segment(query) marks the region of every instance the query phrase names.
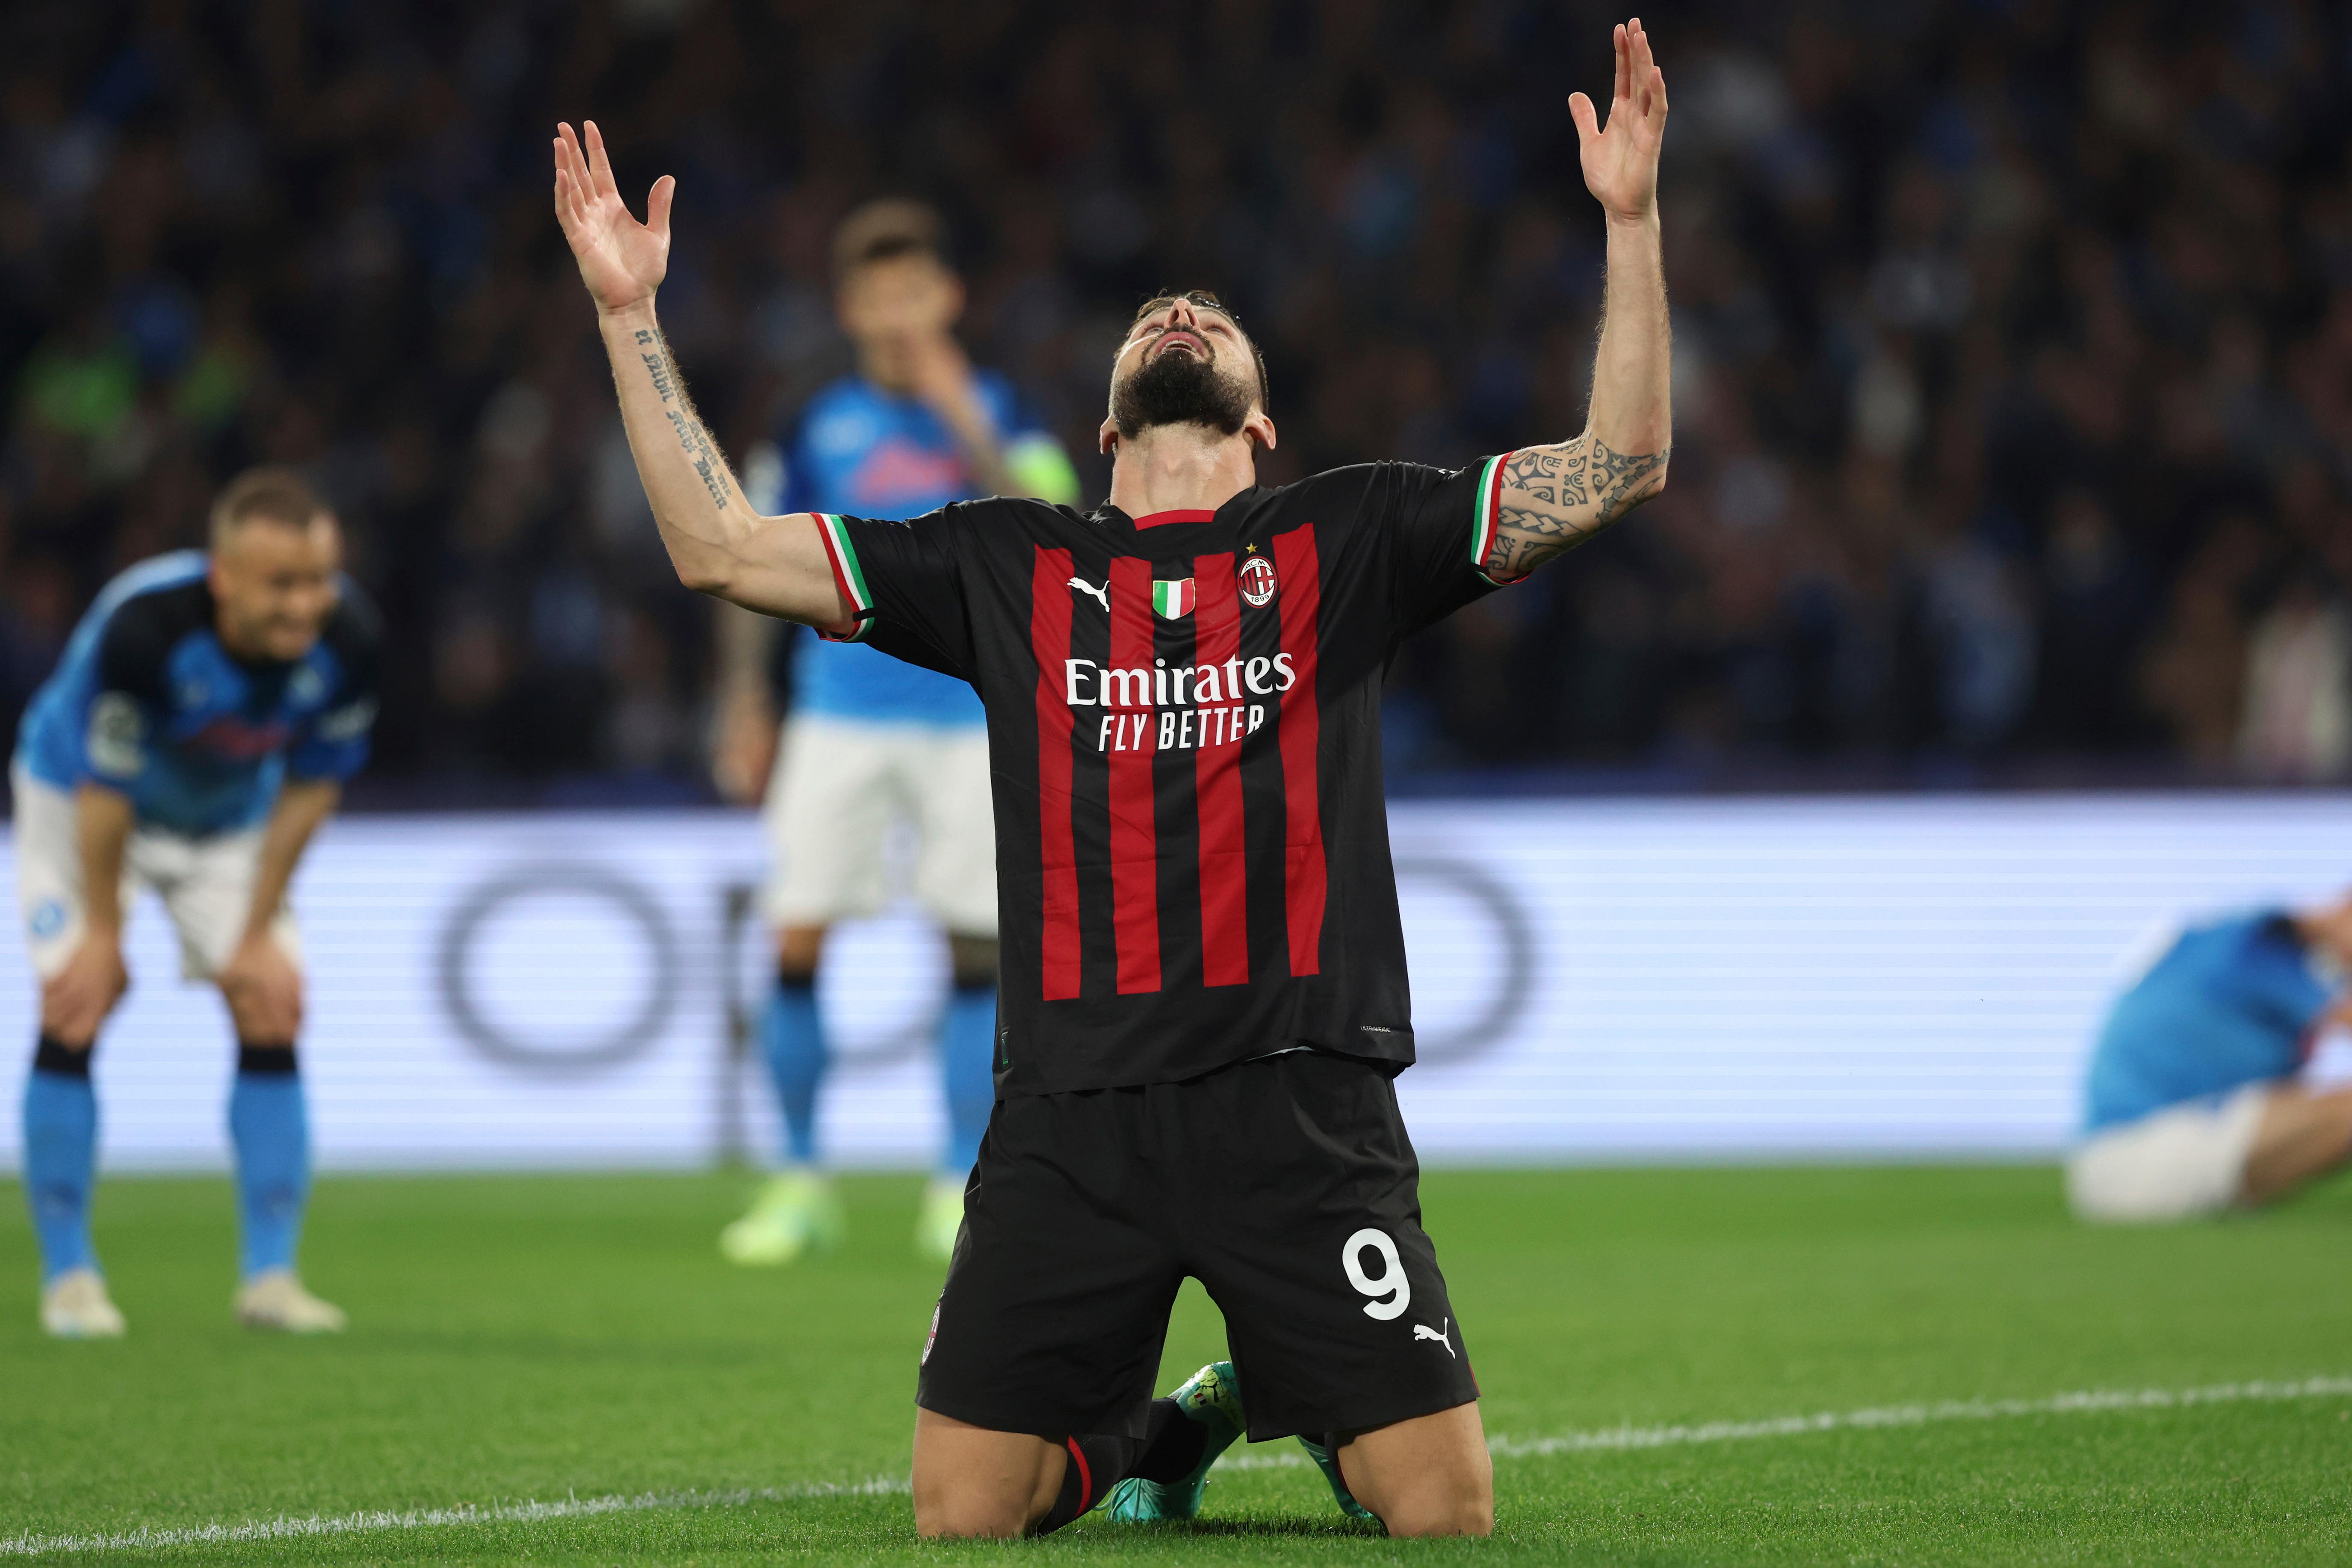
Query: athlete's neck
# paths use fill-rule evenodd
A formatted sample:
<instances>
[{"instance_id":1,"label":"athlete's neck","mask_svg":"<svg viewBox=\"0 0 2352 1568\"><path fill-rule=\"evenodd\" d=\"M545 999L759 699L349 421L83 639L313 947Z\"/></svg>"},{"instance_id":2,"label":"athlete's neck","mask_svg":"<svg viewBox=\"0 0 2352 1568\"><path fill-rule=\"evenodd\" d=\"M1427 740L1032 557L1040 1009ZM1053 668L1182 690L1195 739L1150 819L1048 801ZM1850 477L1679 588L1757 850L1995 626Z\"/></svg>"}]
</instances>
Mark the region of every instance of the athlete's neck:
<instances>
[{"instance_id":1,"label":"athlete's neck","mask_svg":"<svg viewBox=\"0 0 2352 1568\"><path fill-rule=\"evenodd\" d=\"M266 645L248 633L246 627L232 620L218 594L212 591L209 583L206 587L213 605L213 632L223 650L236 663L254 668L281 661L271 658Z\"/></svg>"},{"instance_id":2,"label":"athlete's neck","mask_svg":"<svg viewBox=\"0 0 2352 1568\"><path fill-rule=\"evenodd\" d=\"M216 615L214 625L215 637L223 649L235 663L251 669L267 669L285 667L294 662L273 652L266 643L245 636L224 616Z\"/></svg>"},{"instance_id":3,"label":"athlete's neck","mask_svg":"<svg viewBox=\"0 0 2352 1568\"><path fill-rule=\"evenodd\" d=\"M1134 519L1173 510L1213 510L1256 482L1252 436L1244 432L1226 437L1207 425L1155 426L1130 438L1121 437L1115 447L1109 502Z\"/></svg>"},{"instance_id":4,"label":"athlete's neck","mask_svg":"<svg viewBox=\"0 0 2352 1568\"><path fill-rule=\"evenodd\" d=\"M902 398L912 395L913 377L909 358L898 338L879 336L857 341L856 346L859 375L870 384L891 395Z\"/></svg>"}]
</instances>

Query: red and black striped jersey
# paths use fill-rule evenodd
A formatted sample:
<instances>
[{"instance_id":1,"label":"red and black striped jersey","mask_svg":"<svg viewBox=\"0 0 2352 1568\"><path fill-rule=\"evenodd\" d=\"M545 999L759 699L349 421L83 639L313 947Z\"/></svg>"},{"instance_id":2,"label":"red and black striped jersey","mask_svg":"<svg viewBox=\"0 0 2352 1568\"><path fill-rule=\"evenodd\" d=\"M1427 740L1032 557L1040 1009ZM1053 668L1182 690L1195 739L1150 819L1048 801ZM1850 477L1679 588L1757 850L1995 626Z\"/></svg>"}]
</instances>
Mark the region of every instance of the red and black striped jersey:
<instances>
[{"instance_id":1,"label":"red and black striped jersey","mask_svg":"<svg viewBox=\"0 0 2352 1568\"><path fill-rule=\"evenodd\" d=\"M904 658L971 680L988 710L1003 959L996 1069L1000 1094L1040 1093L1178 1079L1301 1045L1402 1067L1413 1058L1406 962L1386 828L1379 723L1382 676L1402 638L1497 585L1479 567L1495 522L1499 458L1456 471L1390 462L1339 469L1280 489L1252 488L1215 510L1132 517L1108 506L1089 515L1023 499L961 502L905 523L820 516L841 589L859 618L854 636Z\"/></svg>"}]
</instances>

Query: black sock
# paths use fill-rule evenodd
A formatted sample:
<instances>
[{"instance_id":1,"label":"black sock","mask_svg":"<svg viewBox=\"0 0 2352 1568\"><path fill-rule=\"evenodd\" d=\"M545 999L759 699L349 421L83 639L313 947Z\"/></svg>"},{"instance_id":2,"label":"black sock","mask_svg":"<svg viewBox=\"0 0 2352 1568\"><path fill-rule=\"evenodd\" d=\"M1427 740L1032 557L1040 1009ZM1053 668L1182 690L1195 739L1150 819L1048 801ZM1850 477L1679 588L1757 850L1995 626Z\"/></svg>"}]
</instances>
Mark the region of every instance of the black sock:
<instances>
[{"instance_id":1,"label":"black sock","mask_svg":"<svg viewBox=\"0 0 2352 1568\"><path fill-rule=\"evenodd\" d=\"M89 1079L96 1041L79 1050L70 1048L61 1040L44 1033L38 1037L32 1066L35 1070L63 1076Z\"/></svg>"},{"instance_id":2,"label":"black sock","mask_svg":"<svg viewBox=\"0 0 2352 1568\"><path fill-rule=\"evenodd\" d=\"M271 1044L239 1041L236 1068L237 1072L268 1076L288 1076L295 1074L298 1069L294 1046L290 1043Z\"/></svg>"},{"instance_id":3,"label":"black sock","mask_svg":"<svg viewBox=\"0 0 2352 1568\"><path fill-rule=\"evenodd\" d=\"M1180 1480L1200 1464L1209 1436L1205 1426L1184 1415L1176 1399L1166 1397L1154 1398L1148 1415L1143 1451L1134 1464L1132 1475L1156 1483Z\"/></svg>"},{"instance_id":4,"label":"black sock","mask_svg":"<svg viewBox=\"0 0 2352 1568\"><path fill-rule=\"evenodd\" d=\"M1064 1441L1069 1460L1057 1500L1034 1531L1041 1536L1071 1522L1101 1503L1120 1480L1132 1477L1161 1482L1179 1480L1199 1463L1206 1443L1206 1428L1184 1415L1174 1398L1154 1398L1145 1416L1144 1436L1079 1435Z\"/></svg>"},{"instance_id":5,"label":"black sock","mask_svg":"<svg viewBox=\"0 0 2352 1568\"><path fill-rule=\"evenodd\" d=\"M1142 1439L1108 1435L1082 1435L1065 1438L1064 1446L1067 1458L1063 1482L1055 1502L1032 1533L1044 1535L1072 1522L1102 1502L1120 1479L1126 1479L1143 1447Z\"/></svg>"}]
</instances>

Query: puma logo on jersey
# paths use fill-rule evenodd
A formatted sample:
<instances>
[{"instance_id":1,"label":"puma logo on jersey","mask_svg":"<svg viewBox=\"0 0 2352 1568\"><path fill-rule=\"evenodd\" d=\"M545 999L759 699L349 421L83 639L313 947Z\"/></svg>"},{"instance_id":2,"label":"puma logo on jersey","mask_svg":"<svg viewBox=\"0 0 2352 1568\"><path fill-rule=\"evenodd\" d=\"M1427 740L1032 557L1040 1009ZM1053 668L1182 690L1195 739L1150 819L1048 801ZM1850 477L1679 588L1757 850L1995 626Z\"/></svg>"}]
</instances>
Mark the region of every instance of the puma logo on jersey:
<instances>
[{"instance_id":1,"label":"puma logo on jersey","mask_svg":"<svg viewBox=\"0 0 2352 1568\"><path fill-rule=\"evenodd\" d=\"M1108 614L1110 609L1108 594L1108 583L1100 587L1094 586L1075 576L1069 579L1067 585L1095 598Z\"/></svg>"},{"instance_id":2,"label":"puma logo on jersey","mask_svg":"<svg viewBox=\"0 0 2352 1568\"><path fill-rule=\"evenodd\" d=\"M1444 1321L1445 1326L1440 1330L1432 1330L1425 1325L1417 1323L1413 1325L1413 1338L1416 1342L1425 1340L1440 1343L1447 1349L1449 1355L1458 1357L1450 1342L1450 1317Z\"/></svg>"}]
</instances>

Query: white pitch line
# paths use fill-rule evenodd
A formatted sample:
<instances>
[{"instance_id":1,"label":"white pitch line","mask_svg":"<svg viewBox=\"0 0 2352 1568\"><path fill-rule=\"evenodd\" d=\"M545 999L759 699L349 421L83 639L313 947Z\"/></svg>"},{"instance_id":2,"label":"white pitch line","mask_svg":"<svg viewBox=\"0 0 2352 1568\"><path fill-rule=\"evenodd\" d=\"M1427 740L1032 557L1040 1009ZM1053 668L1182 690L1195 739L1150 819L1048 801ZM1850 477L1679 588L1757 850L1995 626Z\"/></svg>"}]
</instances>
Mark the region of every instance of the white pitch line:
<instances>
[{"instance_id":1,"label":"white pitch line","mask_svg":"<svg viewBox=\"0 0 2352 1568\"><path fill-rule=\"evenodd\" d=\"M147 1528L122 1533L56 1536L20 1535L0 1540L0 1556L26 1556L156 1549L166 1547L329 1536L457 1525L532 1521L671 1509L740 1507L750 1503L848 1497L904 1495L909 1483L901 1478L874 1478L863 1482L715 1491L683 1490L398 1511L372 1510L329 1517L288 1518L180 1528Z\"/></svg>"},{"instance_id":2,"label":"white pitch line","mask_svg":"<svg viewBox=\"0 0 2352 1568\"><path fill-rule=\"evenodd\" d=\"M2297 1381L2237 1383L2173 1390L2082 1391L2032 1400L1949 1401L1745 1421L1642 1427L1623 1426L1539 1438L1493 1437L1488 1446L1497 1458L1539 1458L1597 1451L1620 1451L1815 1434L2058 1415L2184 1408L2211 1405L2352 1396L2352 1376L2316 1376ZM17 1536L0 1540L0 1558L89 1553L492 1523L522 1522L671 1509L738 1507L753 1503L907 1494L904 1478L879 1477L857 1483L814 1483L788 1488L672 1491L404 1511L377 1511L85 1535ZM1288 1449L1266 1455L1228 1455L1216 1467L1221 1469L1291 1468L1309 1464L1303 1453Z\"/></svg>"},{"instance_id":3,"label":"white pitch line","mask_svg":"<svg viewBox=\"0 0 2352 1568\"><path fill-rule=\"evenodd\" d=\"M1539 1438L1492 1437L1488 1447L1496 1458L1541 1458L1595 1451L1618 1451L1797 1436L1833 1431L1916 1426L1937 1423L2100 1412L2172 1409L2216 1404L2286 1401L2352 1394L2352 1376L2322 1376L2287 1382L2247 1382L2175 1390L2077 1391L2035 1400L1951 1401L1732 1422L1643 1427L1624 1426ZM1264 1456L1228 1456L1219 1465L1237 1468L1289 1468L1309 1463L1302 1452L1286 1451Z\"/></svg>"}]
</instances>

